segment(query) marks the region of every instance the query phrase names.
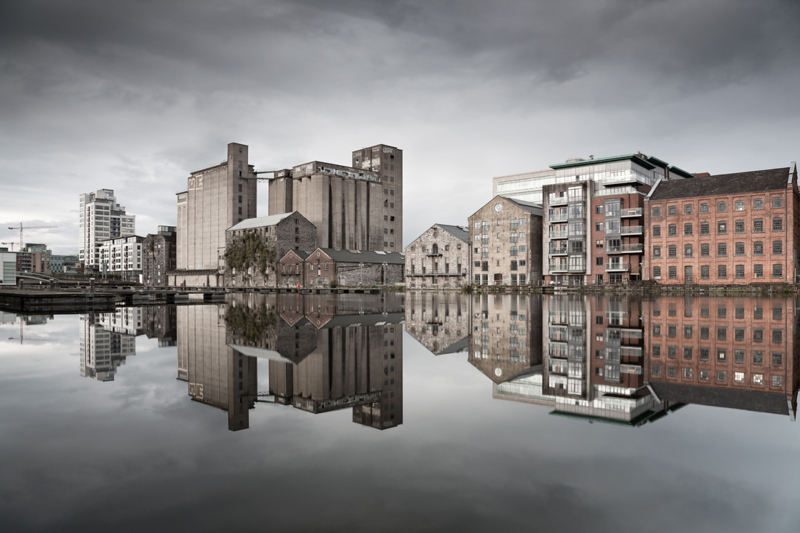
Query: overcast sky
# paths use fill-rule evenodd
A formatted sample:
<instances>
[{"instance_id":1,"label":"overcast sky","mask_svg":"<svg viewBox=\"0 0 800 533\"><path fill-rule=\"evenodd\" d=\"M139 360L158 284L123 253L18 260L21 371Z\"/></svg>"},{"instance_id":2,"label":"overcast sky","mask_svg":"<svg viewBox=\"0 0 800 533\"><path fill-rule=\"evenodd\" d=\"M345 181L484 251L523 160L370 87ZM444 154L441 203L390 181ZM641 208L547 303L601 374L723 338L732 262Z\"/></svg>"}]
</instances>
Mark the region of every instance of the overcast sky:
<instances>
[{"instance_id":1,"label":"overcast sky","mask_svg":"<svg viewBox=\"0 0 800 533\"><path fill-rule=\"evenodd\" d=\"M27 231L25 241L49 243L56 254L78 252L78 194L102 188L114 189L121 204L137 217L137 234L144 235L176 220L175 193L183 189L188 172L223 161L227 142L247 143L256 170L283 168L314 160L348 165L351 151L382 142L405 150L405 245L434 222L466 225L467 217L491 198L491 177L541 169L570 157L607 156L642 151L693 172L717 173L783 167L800 157L800 3L795 0L734 0L433 1L304 0L288 2L114 1L3 1L0 20L0 241L19 241L9 225L59 225L59 229ZM259 185L259 215L267 215L267 186Z\"/></svg>"}]
</instances>

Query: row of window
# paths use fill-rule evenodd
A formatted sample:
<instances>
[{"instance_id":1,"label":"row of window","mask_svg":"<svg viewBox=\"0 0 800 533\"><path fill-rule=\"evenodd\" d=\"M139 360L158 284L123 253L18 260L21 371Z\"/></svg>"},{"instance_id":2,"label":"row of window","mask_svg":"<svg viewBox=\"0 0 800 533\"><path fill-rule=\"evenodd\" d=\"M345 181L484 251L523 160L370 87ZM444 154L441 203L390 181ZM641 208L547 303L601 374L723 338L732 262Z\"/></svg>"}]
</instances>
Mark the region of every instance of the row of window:
<instances>
[{"instance_id":1,"label":"row of window","mask_svg":"<svg viewBox=\"0 0 800 533\"><path fill-rule=\"evenodd\" d=\"M489 232L490 223L486 221L474 221L473 224L473 229L477 230L479 229L483 232ZM518 219L510 219L509 222L513 229L519 226L524 226L526 223L526 219L522 218ZM503 220L496 220L496 225L500 226Z\"/></svg>"},{"instance_id":2,"label":"row of window","mask_svg":"<svg viewBox=\"0 0 800 533\"><path fill-rule=\"evenodd\" d=\"M753 233L764 233L764 219L753 219ZM782 217L772 217L772 231L783 231ZM734 220L734 233L745 233L745 221L741 219ZM727 234L727 221L717 221L717 234ZM710 222L700 222L700 235L710 235ZM693 236L693 223L684 223L683 236ZM667 237L677 237L677 224L669 224L668 227ZM652 231L651 233L653 237L662 237L661 225L652 225Z\"/></svg>"},{"instance_id":3,"label":"row of window","mask_svg":"<svg viewBox=\"0 0 800 533\"><path fill-rule=\"evenodd\" d=\"M763 328L752 328L752 343L763 343ZM745 342L745 338L746 328L734 327L734 340L737 342ZM781 343L783 338L783 329L771 329L773 343ZM720 326L715 329L717 329L717 339L722 341L727 340L728 327ZM700 340L709 340L710 326L700 326ZM667 325L667 337L672 338L677 338L677 325ZM684 339L691 339L693 335L693 326L688 325L684 327ZM652 332L653 337L661 337L661 331L662 329L660 324L653 324L652 328Z\"/></svg>"},{"instance_id":4,"label":"row of window","mask_svg":"<svg viewBox=\"0 0 800 533\"><path fill-rule=\"evenodd\" d=\"M526 274L519 273L521 274L510 274L510 285L524 285L526 282ZM489 281L488 274L474 274L474 283L477 284L488 285Z\"/></svg>"},{"instance_id":5,"label":"row of window","mask_svg":"<svg viewBox=\"0 0 800 533\"><path fill-rule=\"evenodd\" d=\"M745 372L733 372L733 381L737 384L744 384L746 380ZM771 387L782 387L783 383L782 376L778 375L771 375ZM727 371L723 370L716 370L716 382L723 383L727 381ZM757 373L752 375L752 384L760 386L763 385L763 374ZM699 380L710 380L711 371L708 369L699 369ZM694 371L689 366L682 369L683 378L687 379L693 379ZM667 377L677 377L677 368L673 366L667 366ZM652 365L652 376L661 376L661 365Z\"/></svg>"},{"instance_id":6,"label":"row of window","mask_svg":"<svg viewBox=\"0 0 800 533\"><path fill-rule=\"evenodd\" d=\"M510 271L516 271L518 267L526 267L526 260L510 260ZM483 271L488 271L488 261L475 261L474 266L476 269L479 268Z\"/></svg>"},{"instance_id":7,"label":"row of window","mask_svg":"<svg viewBox=\"0 0 800 533\"><path fill-rule=\"evenodd\" d=\"M772 255L783 255L783 240L772 241ZM752 255L757 256L764 255L764 245L763 241L754 241ZM734 256L745 256L746 252L744 242L736 242L734 245ZM717 243L717 257L726 257L728 254L728 243ZM700 257L710 257L710 243L702 243L700 246ZM683 257L693 257L694 245L685 243ZM677 245L669 245L667 248L668 258L677 258ZM658 258L662 257L662 246L653 246L652 251L652 258Z\"/></svg>"},{"instance_id":8,"label":"row of window","mask_svg":"<svg viewBox=\"0 0 800 533\"><path fill-rule=\"evenodd\" d=\"M783 307L772 307L772 320L782 320L783 314ZM734 315L736 319L745 319L745 307L734 307ZM752 319L759 320L763 319L763 307L754 307ZM717 308L717 318L727 318L727 307L721 306ZM700 314L701 318L710 318L710 309L707 307L700 307ZM669 304L668 314L671 318L677 316L677 311L674 304ZM684 317L691 317L693 312L692 307L688 306L684 308ZM652 316L661 316L661 311L659 307L654 307L652 311Z\"/></svg>"},{"instance_id":9,"label":"row of window","mask_svg":"<svg viewBox=\"0 0 800 533\"><path fill-rule=\"evenodd\" d=\"M515 233L517 232L511 232L509 236L510 242L516 242L520 239L525 239L527 233L523 232ZM475 234L474 239L475 243L480 242L483 244L489 244L489 234ZM501 233L497 233L497 238L501 240Z\"/></svg>"},{"instance_id":10,"label":"row of window","mask_svg":"<svg viewBox=\"0 0 800 533\"><path fill-rule=\"evenodd\" d=\"M758 366L764 365L764 352L760 350L755 350L751 352L752 364ZM771 362L773 367L780 367L783 363L783 354L779 352L773 352L771 355ZM745 350L734 350L734 364L745 364ZM727 363L729 360L727 350L719 349L717 352L716 362L721 363ZM677 356L678 347L671 345L667 347L667 358L676 360ZM700 361L705 362L709 362L709 356L710 348L700 347ZM683 347L683 359L688 361L693 359L693 347ZM653 345L652 350L652 356L659 359L661 355L661 345Z\"/></svg>"},{"instance_id":11,"label":"row of window","mask_svg":"<svg viewBox=\"0 0 800 533\"><path fill-rule=\"evenodd\" d=\"M759 279L764 278L764 265L756 263L753 267L752 278ZM746 279L745 265L734 265L734 279ZM783 278L782 264L778 263L772 265L772 279ZM717 279L728 279L728 270L727 265L717 265ZM700 279L710 279L710 266L706 265L701 265L700 270ZM673 266L668 266L668 279L673 280L677 280L677 267ZM653 279L661 279L662 275L662 268L659 266L653 266L652 271ZM685 266L684 275L684 279L688 282L693 278L692 266Z\"/></svg>"},{"instance_id":12,"label":"row of window","mask_svg":"<svg viewBox=\"0 0 800 533\"><path fill-rule=\"evenodd\" d=\"M764 198L753 199L752 205L753 210L760 210L764 209ZM728 212L728 203L725 201L721 201L716 204L717 213ZM772 208L778 209L783 207L782 197L775 197L771 198ZM745 211L745 200L734 200L734 211ZM688 203L683 205L683 211L684 215L692 215L695 204ZM667 208L667 214L670 216L677 216L678 205L669 205ZM709 203L700 203L700 214L711 212ZM652 209L652 217L661 217L661 206L654 206Z\"/></svg>"},{"instance_id":13,"label":"row of window","mask_svg":"<svg viewBox=\"0 0 800 533\"><path fill-rule=\"evenodd\" d=\"M517 256L519 252L521 254L526 252L526 246L522 245L523 246L511 246L509 252L510 256ZM479 248L477 246L474 250L475 255L480 253L482 257L488 257L489 251L488 247ZM501 251L500 247L497 247L497 252L500 253Z\"/></svg>"}]
</instances>

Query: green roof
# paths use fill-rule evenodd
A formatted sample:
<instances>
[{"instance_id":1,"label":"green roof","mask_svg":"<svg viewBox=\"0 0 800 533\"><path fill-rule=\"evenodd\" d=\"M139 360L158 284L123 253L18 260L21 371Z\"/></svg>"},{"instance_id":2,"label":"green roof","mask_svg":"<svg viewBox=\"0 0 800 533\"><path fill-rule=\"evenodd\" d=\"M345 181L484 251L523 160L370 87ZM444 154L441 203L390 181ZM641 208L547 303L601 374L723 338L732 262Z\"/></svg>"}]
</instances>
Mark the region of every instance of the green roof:
<instances>
[{"instance_id":1,"label":"green roof","mask_svg":"<svg viewBox=\"0 0 800 533\"><path fill-rule=\"evenodd\" d=\"M550 168L557 170L561 169L586 166L598 164L629 160L649 170L655 168L655 165L640 157L636 154L629 154L625 155L579 161L550 165Z\"/></svg>"}]
</instances>

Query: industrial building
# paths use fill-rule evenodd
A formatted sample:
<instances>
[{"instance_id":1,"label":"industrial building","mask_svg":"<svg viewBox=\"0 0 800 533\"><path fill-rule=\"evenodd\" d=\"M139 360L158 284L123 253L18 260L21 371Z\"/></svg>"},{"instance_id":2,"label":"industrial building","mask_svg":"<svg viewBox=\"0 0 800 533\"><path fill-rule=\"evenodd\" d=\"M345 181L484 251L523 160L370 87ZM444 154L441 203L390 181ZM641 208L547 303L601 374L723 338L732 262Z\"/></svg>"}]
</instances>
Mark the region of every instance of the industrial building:
<instances>
[{"instance_id":1,"label":"industrial building","mask_svg":"<svg viewBox=\"0 0 800 533\"><path fill-rule=\"evenodd\" d=\"M224 283L226 287L277 287L276 267L279 259L289 251L312 250L316 248L317 233L315 226L299 213L295 211L290 213L247 219L228 229L226 233L226 251L224 261Z\"/></svg>"},{"instance_id":2,"label":"industrial building","mask_svg":"<svg viewBox=\"0 0 800 533\"><path fill-rule=\"evenodd\" d=\"M338 250L327 248L318 248L308 253L292 250L283 256L279 262L277 278L279 287L295 287L299 284L303 287L329 287L333 284L343 287L363 287L393 285L402 283L405 260L402 253Z\"/></svg>"},{"instance_id":3,"label":"industrial building","mask_svg":"<svg viewBox=\"0 0 800 533\"><path fill-rule=\"evenodd\" d=\"M315 161L277 171L269 181L269 216L297 211L307 218L317 228L317 245L323 248L396 252L402 249L403 207L403 150L382 144L352 152L352 167Z\"/></svg>"},{"instance_id":4,"label":"industrial building","mask_svg":"<svg viewBox=\"0 0 800 533\"><path fill-rule=\"evenodd\" d=\"M704 177L686 181L662 182L656 185L645 200L645 232L648 248L644 270L645 278L664 285L687 284L705 284L792 283L797 280L800 249L800 199L797 169L794 161L789 167Z\"/></svg>"},{"instance_id":5,"label":"industrial building","mask_svg":"<svg viewBox=\"0 0 800 533\"><path fill-rule=\"evenodd\" d=\"M497 196L469 217L469 239L472 249L469 263L471 283L483 285L532 285L542 283L542 208L538 205L518 200Z\"/></svg>"},{"instance_id":6,"label":"industrial building","mask_svg":"<svg viewBox=\"0 0 800 533\"><path fill-rule=\"evenodd\" d=\"M435 224L407 246L405 250L405 281L407 289L457 289L469 283L469 264L470 255L469 232L467 228L460 226L440 224Z\"/></svg>"},{"instance_id":7,"label":"industrial building","mask_svg":"<svg viewBox=\"0 0 800 533\"><path fill-rule=\"evenodd\" d=\"M226 239L226 230L242 221L256 216L257 186L255 171L252 165L248 165L248 146L231 142L227 147L226 160L216 165L192 172L187 181L187 189L177 194L177 268L168 273L168 285L173 286L184 284L188 286L223 286L223 267Z\"/></svg>"},{"instance_id":8,"label":"industrial building","mask_svg":"<svg viewBox=\"0 0 800 533\"><path fill-rule=\"evenodd\" d=\"M167 272L176 269L177 238L175 226L159 226L157 234L147 234L142 243L142 283L147 286L156 287L167 286Z\"/></svg>"},{"instance_id":9,"label":"industrial building","mask_svg":"<svg viewBox=\"0 0 800 533\"><path fill-rule=\"evenodd\" d=\"M125 207L118 205L113 189L103 189L80 195L79 212L79 229L80 233L79 252L78 256L86 272L92 271L96 272L100 270L101 261L100 254L101 243L106 240L135 234L135 215L127 215Z\"/></svg>"}]
</instances>

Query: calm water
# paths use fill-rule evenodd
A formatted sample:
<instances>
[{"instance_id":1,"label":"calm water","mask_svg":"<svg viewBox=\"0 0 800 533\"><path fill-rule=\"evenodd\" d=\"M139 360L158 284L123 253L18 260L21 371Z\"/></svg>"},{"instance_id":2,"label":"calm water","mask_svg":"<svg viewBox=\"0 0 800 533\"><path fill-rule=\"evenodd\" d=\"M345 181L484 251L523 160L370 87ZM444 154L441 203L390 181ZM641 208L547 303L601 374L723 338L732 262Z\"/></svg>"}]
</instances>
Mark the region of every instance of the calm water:
<instances>
[{"instance_id":1,"label":"calm water","mask_svg":"<svg viewBox=\"0 0 800 533\"><path fill-rule=\"evenodd\" d=\"M665 298L643 301L626 297L531 297L410 294L363 297L240 295L221 305L168 306L120 309L117 313L35 317L0 314L0 531L493 531L497 530L798 531L799 525L800 430L794 421L800 368L795 300L783 298Z\"/></svg>"}]
</instances>

